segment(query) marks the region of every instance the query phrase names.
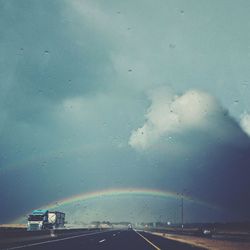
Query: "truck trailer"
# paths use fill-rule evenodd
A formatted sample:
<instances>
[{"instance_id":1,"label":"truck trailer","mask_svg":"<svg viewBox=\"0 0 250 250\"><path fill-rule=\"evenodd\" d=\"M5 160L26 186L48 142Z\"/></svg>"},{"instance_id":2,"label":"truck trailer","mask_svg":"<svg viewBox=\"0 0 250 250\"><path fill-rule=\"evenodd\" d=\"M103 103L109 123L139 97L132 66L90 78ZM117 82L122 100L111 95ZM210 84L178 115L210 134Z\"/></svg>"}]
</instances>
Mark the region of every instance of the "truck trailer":
<instances>
[{"instance_id":1,"label":"truck trailer","mask_svg":"<svg viewBox=\"0 0 250 250\"><path fill-rule=\"evenodd\" d=\"M28 216L27 231L34 231L50 229L62 228L64 227L65 219L65 213L56 211L42 210L35 210Z\"/></svg>"}]
</instances>

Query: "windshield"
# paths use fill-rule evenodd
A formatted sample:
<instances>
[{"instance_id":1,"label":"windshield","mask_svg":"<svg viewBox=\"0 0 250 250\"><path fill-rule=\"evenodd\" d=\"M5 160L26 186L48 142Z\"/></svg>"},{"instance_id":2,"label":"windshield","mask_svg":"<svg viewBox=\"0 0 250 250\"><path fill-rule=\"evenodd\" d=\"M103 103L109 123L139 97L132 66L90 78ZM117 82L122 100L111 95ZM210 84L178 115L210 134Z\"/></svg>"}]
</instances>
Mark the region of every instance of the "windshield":
<instances>
[{"instance_id":1,"label":"windshield","mask_svg":"<svg viewBox=\"0 0 250 250\"><path fill-rule=\"evenodd\" d=\"M0 224L22 225L27 228L27 216L34 210L44 210L57 213L54 227L117 228L131 229L131 234L136 230L175 230L179 232L189 228L196 230L211 228L220 233L227 232L247 233L250 227L250 52L250 1L222 0L218 1L192 0L125 0L21 0L0 0L0 198L1 202ZM29 216L29 220L41 220L40 216ZM65 213L65 220L60 213Z\"/></svg>"},{"instance_id":2,"label":"windshield","mask_svg":"<svg viewBox=\"0 0 250 250\"><path fill-rule=\"evenodd\" d=\"M29 221L43 221L44 220L44 216L38 215L29 215L28 220Z\"/></svg>"}]
</instances>

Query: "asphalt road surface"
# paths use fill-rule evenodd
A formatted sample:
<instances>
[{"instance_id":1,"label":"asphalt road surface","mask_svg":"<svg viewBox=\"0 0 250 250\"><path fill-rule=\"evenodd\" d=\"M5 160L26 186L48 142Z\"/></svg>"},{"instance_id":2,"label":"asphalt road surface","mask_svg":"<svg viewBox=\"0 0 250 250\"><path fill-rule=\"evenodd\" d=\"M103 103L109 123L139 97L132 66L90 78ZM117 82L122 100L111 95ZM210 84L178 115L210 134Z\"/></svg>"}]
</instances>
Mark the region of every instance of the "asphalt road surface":
<instances>
[{"instance_id":1,"label":"asphalt road surface","mask_svg":"<svg viewBox=\"0 0 250 250\"><path fill-rule=\"evenodd\" d=\"M110 250L114 249L121 250L134 250L132 249L141 250L139 249L146 250L164 249L169 250L197 250L202 249L178 242L164 238L159 236L144 232L132 230L109 230L111 231L96 232L84 233L76 235L55 237L52 237L48 239L42 239L39 241L23 243L19 243L18 245L6 246L0 249L7 249L12 250L16 249L31 250L33 249L38 250L48 250L53 249L68 250L66 249L73 250L84 249L88 250L99 249L103 249Z\"/></svg>"}]
</instances>

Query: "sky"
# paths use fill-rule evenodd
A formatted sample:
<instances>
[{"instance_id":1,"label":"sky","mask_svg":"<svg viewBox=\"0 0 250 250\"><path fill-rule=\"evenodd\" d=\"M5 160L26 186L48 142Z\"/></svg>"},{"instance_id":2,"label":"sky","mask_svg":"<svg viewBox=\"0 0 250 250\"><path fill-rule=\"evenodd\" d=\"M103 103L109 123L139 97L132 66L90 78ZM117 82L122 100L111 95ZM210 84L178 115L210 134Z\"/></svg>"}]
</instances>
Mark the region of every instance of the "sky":
<instances>
[{"instance_id":1,"label":"sky","mask_svg":"<svg viewBox=\"0 0 250 250\"><path fill-rule=\"evenodd\" d=\"M21 0L0 0L0 214L0 223L6 223L26 216L30 211L80 194L112 189L152 189L179 194L183 193L193 201L185 199L184 206L185 222L250 220L250 71L250 34L250 1L160 0L130 0L126 1L108 0ZM64 204L58 203L56 209L65 211L70 222L86 222L99 220L122 221L180 221L180 195L168 198L130 194L100 197Z\"/></svg>"}]
</instances>

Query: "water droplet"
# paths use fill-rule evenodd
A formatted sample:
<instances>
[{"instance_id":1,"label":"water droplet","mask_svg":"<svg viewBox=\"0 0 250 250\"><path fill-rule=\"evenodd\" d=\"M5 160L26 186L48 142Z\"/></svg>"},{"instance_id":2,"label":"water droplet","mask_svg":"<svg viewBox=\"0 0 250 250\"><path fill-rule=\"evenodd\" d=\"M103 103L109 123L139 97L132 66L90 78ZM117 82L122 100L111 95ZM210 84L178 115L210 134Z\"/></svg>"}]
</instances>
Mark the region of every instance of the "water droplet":
<instances>
[{"instance_id":1,"label":"water droplet","mask_svg":"<svg viewBox=\"0 0 250 250\"><path fill-rule=\"evenodd\" d=\"M177 46L175 44L169 44L169 48L173 49Z\"/></svg>"},{"instance_id":2,"label":"water droplet","mask_svg":"<svg viewBox=\"0 0 250 250\"><path fill-rule=\"evenodd\" d=\"M47 164L47 162L45 161L44 162L43 160L42 165L44 168Z\"/></svg>"},{"instance_id":3,"label":"water droplet","mask_svg":"<svg viewBox=\"0 0 250 250\"><path fill-rule=\"evenodd\" d=\"M184 14L184 10L182 10L179 12L183 15Z\"/></svg>"},{"instance_id":4,"label":"water droplet","mask_svg":"<svg viewBox=\"0 0 250 250\"><path fill-rule=\"evenodd\" d=\"M47 50L44 51L45 54L49 54L49 51Z\"/></svg>"},{"instance_id":5,"label":"water droplet","mask_svg":"<svg viewBox=\"0 0 250 250\"><path fill-rule=\"evenodd\" d=\"M248 85L248 81L245 81L241 84L245 87L249 86Z\"/></svg>"},{"instance_id":6,"label":"water droplet","mask_svg":"<svg viewBox=\"0 0 250 250\"><path fill-rule=\"evenodd\" d=\"M132 69L129 69L128 72L132 72Z\"/></svg>"}]
</instances>

